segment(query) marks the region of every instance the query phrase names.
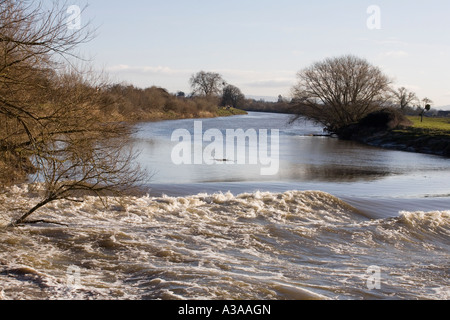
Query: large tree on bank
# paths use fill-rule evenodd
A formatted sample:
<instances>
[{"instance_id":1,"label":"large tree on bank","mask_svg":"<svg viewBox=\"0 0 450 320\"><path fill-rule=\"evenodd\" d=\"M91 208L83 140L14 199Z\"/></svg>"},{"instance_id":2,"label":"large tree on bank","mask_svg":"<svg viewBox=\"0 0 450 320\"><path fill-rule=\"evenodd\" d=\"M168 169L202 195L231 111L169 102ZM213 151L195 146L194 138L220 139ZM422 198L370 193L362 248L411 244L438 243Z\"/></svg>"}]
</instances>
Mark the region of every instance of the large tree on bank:
<instances>
[{"instance_id":1,"label":"large tree on bank","mask_svg":"<svg viewBox=\"0 0 450 320\"><path fill-rule=\"evenodd\" d=\"M201 71L191 76L190 81L189 80L191 86L193 95L198 95L208 97L220 96L222 92L222 89L226 86L226 82L220 74L213 72L209 72Z\"/></svg>"},{"instance_id":2,"label":"large tree on bank","mask_svg":"<svg viewBox=\"0 0 450 320\"><path fill-rule=\"evenodd\" d=\"M222 100L221 102L221 106L231 106L238 109L245 99L244 95L238 87L231 85L227 85L223 90Z\"/></svg>"},{"instance_id":3,"label":"large tree on bank","mask_svg":"<svg viewBox=\"0 0 450 320\"><path fill-rule=\"evenodd\" d=\"M342 128L359 121L370 113L386 103L389 98L391 80L377 67L370 64L367 60L351 55L326 59L300 71L297 75L298 81L292 90L293 98L298 115L306 117L324 125L329 132L337 132Z\"/></svg>"}]
</instances>

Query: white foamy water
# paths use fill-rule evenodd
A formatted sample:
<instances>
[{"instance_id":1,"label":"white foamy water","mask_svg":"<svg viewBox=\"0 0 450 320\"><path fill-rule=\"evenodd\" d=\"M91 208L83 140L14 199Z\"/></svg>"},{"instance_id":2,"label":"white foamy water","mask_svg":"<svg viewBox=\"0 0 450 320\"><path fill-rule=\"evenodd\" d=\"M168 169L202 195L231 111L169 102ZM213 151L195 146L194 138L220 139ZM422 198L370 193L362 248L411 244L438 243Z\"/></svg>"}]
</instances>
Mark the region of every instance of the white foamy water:
<instances>
[{"instance_id":1,"label":"white foamy water","mask_svg":"<svg viewBox=\"0 0 450 320\"><path fill-rule=\"evenodd\" d=\"M0 230L0 298L8 299L290 299L449 299L449 267L450 211L403 212L396 217L377 219L330 194L318 191L289 191L281 193L261 192L236 194L224 193L171 197L135 197L109 198L106 207L97 197L85 197L83 203L64 201L54 202L40 212L39 218L66 223L68 227L44 224ZM0 215L5 223L38 200L26 185L0 195ZM380 270L380 288L370 289L368 268L376 265ZM79 277L75 287L73 274L67 270L78 270Z\"/></svg>"}]
</instances>

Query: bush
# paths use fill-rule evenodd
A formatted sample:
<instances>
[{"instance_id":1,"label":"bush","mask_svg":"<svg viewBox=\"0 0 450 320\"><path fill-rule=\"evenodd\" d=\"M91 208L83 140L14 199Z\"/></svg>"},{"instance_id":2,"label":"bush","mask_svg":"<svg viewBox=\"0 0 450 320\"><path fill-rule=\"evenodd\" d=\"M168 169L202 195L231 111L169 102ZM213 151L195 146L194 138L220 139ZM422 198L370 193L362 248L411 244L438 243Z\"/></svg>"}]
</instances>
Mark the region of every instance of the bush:
<instances>
[{"instance_id":1,"label":"bush","mask_svg":"<svg viewBox=\"0 0 450 320\"><path fill-rule=\"evenodd\" d=\"M380 132L401 128L413 126L413 123L399 110L391 108L384 108L370 113L356 124L349 125L342 128L337 132L336 132L340 138L349 139L357 138L359 136L365 136Z\"/></svg>"},{"instance_id":2,"label":"bush","mask_svg":"<svg viewBox=\"0 0 450 320\"><path fill-rule=\"evenodd\" d=\"M396 109L390 108L385 108L380 110L373 112L368 115L359 122L359 126L367 128L378 128L388 130L390 130L401 127L408 127L414 124L400 111Z\"/></svg>"}]
</instances>

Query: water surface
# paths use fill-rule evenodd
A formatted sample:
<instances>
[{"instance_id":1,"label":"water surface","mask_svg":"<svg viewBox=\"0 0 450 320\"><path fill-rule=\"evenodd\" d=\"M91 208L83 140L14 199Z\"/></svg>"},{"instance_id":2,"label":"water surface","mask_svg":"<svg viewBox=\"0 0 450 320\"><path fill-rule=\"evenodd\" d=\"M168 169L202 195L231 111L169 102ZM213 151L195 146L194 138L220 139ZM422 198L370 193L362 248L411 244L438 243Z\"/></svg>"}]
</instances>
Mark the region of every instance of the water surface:
<instances>
[{"instance_id":1,"label":"water surface","mask_svg":"<svg viewBox=\"0 0 450 320\"><path fill-rule=\"evenodd\" d=\"M172 132L177 129L187 129L194 135L194 120L167 121L141 124L135 137L135 147L141 151L139 162L153 174L149 183L152 195L170 195L175 196L194 195L201 192L212 193L230 191L235 194L260 191L282 192L292 190L306 191L311 190L320 190L362 205L362 199L370 199L382 204L381 198L386 200L387 207L379 206L380 212L396 215L400 210L441 210L450 209L450 160L444 157L377 148L350 141L343 141L335 138L323 137L323 127L302 119L294 123L290 122L292 116L283 114L259 113L251 113L247 115L234 117L202 120L204 131L213 128L218 128L225 134L226 129L280 130L280 168L278 174L271 176L261 176L261 165L238 165L234 163L216 163L212 165L174 165L171 159L172 150L177 143L171 141ZM392 209L393 199L398 200L399 205ZM209 143L205 141L204 148Z\"/></svg>"},{"instance_id":2,"label":"water surface","mask_svg":"<svg viewBox=\"0 0 450 320\"><path fill-rule=\"evenodd\" d=\"M148 184L152 191L146 196L110 198L106 204L96 197L85 197L83 202L57 201L40 211L40 218L64 222L68 227L41 224L18 229L0 231L0 299L256 299L260 300L335 299L449 299L450 233L450 160L441 157L373 148L352 142L317 136L323 133L321 128L305 120L289 125L287 115L251 113L247 116L202 120L204 128L233 129L280 129L280 170L276 176L260 176L260 165L240 165L226 164L178 166L171 162L172 141L170 136L174 130L184 128L193 132L194 120L170 121L140 124L132 144L142 150L139 162L155 173ZM39 201L29 186L17 186L0 195L0 219Z\"/></svg>"}]
</instances>

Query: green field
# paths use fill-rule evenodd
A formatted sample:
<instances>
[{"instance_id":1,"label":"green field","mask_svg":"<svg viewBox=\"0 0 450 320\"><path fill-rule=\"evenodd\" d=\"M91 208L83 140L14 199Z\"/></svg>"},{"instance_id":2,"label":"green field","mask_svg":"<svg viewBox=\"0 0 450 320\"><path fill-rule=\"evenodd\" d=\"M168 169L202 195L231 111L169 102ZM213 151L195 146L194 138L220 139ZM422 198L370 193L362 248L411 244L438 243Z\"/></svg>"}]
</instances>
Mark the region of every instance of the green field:
<instances>
[{"instance_id":1,"label":"green field","mask_svg":"<svg viewBox=\"0 0 450 320\"><path fill-rule=\"evenodd\" d=\"M424 117L423 122L422 123L419 116L410 116L409 119L413 122L413 126L409 127L401 128L390 131L380 137L375 137L367 139L366 140L377 146L389 145L393 149L411 151L438 155L450 157L450 118L440 118Z\"/></svg>"},{"instance_id":2,"label":"green field","mask_svg":"<svg viewBox=\"0 0 450 320\"><path fill-rule=\"evenodd\" d=\"M414 123L414 128L421 129L425 131L432 132L437 132L450 134L450 118L440 118L424 117L422 123L419 116L409 116L411 117L407 117Z\"/></svg>"}]
</instances>

